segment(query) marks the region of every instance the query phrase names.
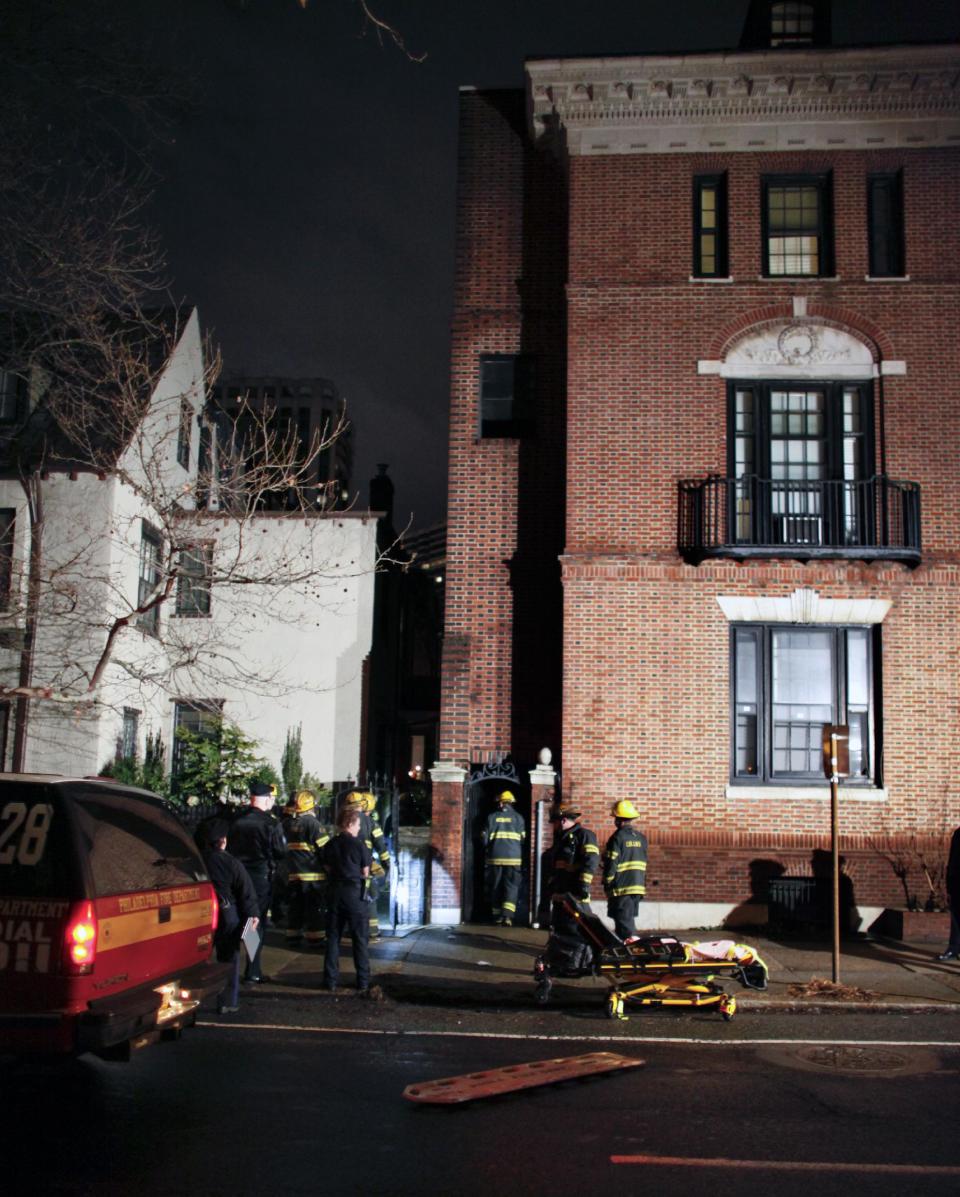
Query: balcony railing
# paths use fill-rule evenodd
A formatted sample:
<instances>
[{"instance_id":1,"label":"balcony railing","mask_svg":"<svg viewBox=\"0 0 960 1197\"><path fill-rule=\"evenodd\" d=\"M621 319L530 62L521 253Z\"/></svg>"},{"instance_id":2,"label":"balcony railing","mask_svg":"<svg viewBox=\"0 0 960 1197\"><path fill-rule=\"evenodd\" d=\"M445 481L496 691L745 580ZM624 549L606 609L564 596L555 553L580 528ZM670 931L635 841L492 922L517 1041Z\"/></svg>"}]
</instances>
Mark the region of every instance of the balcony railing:
<instances>
[{"instance_id":1,"label":"balcony railing","mask_svg":"<svg viewBox=\"0 0 960 1197\"><path fill-rule=\"evenodd\" d=\"M798 559L833 557L898 560L914 566L920 562L921 542L920 491L917 484L879 476L859 481L781 481L747 475L737 478L714 477L679 482L678 549L685 560L695 564L709 557L787 557Z\"/></svg>"}]
</instances>

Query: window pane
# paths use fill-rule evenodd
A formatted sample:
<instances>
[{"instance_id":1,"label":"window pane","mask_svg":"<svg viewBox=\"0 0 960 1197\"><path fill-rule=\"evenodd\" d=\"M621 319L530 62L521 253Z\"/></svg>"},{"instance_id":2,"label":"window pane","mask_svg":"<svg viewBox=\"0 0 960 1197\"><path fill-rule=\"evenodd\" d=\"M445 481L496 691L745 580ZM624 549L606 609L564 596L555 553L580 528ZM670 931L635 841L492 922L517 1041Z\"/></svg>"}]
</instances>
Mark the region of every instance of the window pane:
<instances>
[{"instance_id":1,"label":"window pane","mask_svg":"<svg viewBox=\"0 0 960 1197\"><path fill-rule=\"evenodd\" d=\"M825 631L776 630L773 634L773 702L778 705L825 710L824 722L830 722L834 690L832 641L832 633Z\"/></svg>"},{"instance_id":2,"label":"window pane","mask_svg":"<svg viewBox=\"0 0 960 1197\"><path fill-rule=\"evenodd\" d=\"M758 656L758 632L754 630L738 629L735 634L735 692L736 696L735 729L735 771L737 775L757 775Z\"/></svg>"},{"instance_id":3,"label":"window pane","mask_svg":"<svg viewBox=\"0 0 960 1197\"><path fill-rule=\"evenodd\" d=\"M864 707L868 706L869 688L869 632L865 629L850 629L847 633L847 700L849 706Z\"/></svg>"}]
</instances>

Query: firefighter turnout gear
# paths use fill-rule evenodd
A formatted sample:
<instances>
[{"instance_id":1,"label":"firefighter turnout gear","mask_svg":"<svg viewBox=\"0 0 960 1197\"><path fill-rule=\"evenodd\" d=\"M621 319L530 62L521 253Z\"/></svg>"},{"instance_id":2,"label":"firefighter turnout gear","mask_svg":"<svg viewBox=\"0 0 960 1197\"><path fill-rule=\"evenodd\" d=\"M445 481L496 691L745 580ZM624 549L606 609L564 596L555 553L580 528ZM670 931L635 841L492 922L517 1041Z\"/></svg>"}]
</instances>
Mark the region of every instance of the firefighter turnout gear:
<instances>
[{"instance_id":1,"label":"firefighter turnout gear","mask_svg":"<svg viewBox=\"0 0 960 1197\"><path fill-rule=\"evenodd\" d=\"M569 894L582 900L588 900L594 875L599 867L599 848L597 839L594 833L577 822L572 828L558 830L555 834L548 888L551 896ZM560 806L560 819L580 818L579 809L574 816Z\"/></svg>"},{"instance_id":2,"label":"firefighter turnout gear","mask_svg":"<svg viewBox=\"0 0 960 1197\"><path fill-rule=\"evenodd\" d=\"M515 797L508 790L497 796L498 808L488 816L482 835L485 851L485 880L494 923L511 926L517 915L517 902L521 883L526 832L524 819L514 808Z\"/></svg>"},{"instance_id":3,"label":"firefighter turnout gear","mask_svg":"<svg viewBox=\"0 0 960 1197\"><path fill-rule=\"evenodd\" d=\"M623 940L636 934L636 919L640 902L645 894L648 849L646 836L631 824L634 816L618 815L618 828L607 841L603 857L603 884L607 899L607 913L614 921L616 933ZM614 808L614 813L619 808L635 809L632 803L620 802Z\"/></svg>"},{"instance_id":4,"label":"firefighter turnout gear","mask_svg":"<svg viewBox=\"0 0 960 1197\"><path fill-rule=\"evenodd\" d=\"M313 794L307 794L311 805L301 802L307 792L303 792L295 799L298 811L286 824L287 846L287 899L288 913L286 935L287 942L292 944L304 939L308 945L320 945L325 938L327 879L322 853L330 838L313 811Z\"/></svg>"}]
</instances>

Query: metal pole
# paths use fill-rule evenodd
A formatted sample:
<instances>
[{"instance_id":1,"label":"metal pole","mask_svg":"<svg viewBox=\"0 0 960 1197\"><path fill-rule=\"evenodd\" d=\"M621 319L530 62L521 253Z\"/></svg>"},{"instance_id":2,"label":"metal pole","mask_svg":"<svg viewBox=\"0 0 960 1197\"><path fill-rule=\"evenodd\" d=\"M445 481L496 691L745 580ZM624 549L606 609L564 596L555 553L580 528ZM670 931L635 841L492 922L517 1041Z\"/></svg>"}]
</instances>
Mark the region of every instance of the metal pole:
<instances>
[{"instance_id":1,"label":"metal pole","mask_svg":"<svg viewBox=\"0 0 960 1197\"><path fill-rule=\"evenodd\" d=\"M534 858L533 879L530 914L531 918L531 926L535 929L539 928L538 916L539 912L541 887L542 883L541 870L543 831L543 802L538 800L535 804L535 819L533 841Z\"/></svg>"},{"instance_id":2,"label":"metal pole","mask_svg":"<svg viewBox=\"0 0 960 1197\"><path fill-rule=\"evenodd\" d=\"M832 981L837 984L840 979L840 900L839 835L838 824L839 820L838 801L839 783L837 749L837 735L834 731L831 735L831 756L832 772L830 781L831 795L831 841L832 863Z\"/></svg>"}]
</instances>

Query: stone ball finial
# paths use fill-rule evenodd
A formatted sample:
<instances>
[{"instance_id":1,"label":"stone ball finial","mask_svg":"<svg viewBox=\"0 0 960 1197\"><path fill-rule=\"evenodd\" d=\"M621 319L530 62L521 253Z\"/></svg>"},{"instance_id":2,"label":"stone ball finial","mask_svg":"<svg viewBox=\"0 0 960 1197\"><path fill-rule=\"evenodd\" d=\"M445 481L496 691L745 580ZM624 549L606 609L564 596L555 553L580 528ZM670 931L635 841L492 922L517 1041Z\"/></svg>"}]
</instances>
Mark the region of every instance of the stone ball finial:
<instances>
[{"instance_id":1,"label":"stone ball finial","mask_svg":"<svg viewBox=\"0 0 960 1197\"><path fill-rule=\"evenodd\" d=\"M547 747L543 747L538 754L538 760L541 765L548 766L552 763L552 751Z\"/></svg>"}]
</instances>

